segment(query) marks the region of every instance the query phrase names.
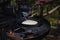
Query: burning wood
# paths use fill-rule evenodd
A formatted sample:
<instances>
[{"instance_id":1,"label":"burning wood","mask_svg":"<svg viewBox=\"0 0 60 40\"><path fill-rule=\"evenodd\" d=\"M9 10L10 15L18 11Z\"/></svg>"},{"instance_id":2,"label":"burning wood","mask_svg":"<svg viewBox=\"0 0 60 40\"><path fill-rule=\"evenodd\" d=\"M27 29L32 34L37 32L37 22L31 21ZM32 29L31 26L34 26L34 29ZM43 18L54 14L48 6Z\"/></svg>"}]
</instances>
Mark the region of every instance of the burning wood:
<instances>
[{"instance_id":1,"label":"burning wood","mask_svg":"<svg viewBox=\"0 0 60 40\"><path fill-rule=\"evenodd\" d=\"M16 36L15 36L14 32L10 31L8 34L8 36L15 40L23 40L23 38Z\"/></svg>"},{"instance_id":2,"label":"burning wood","mask_svg":"<svg viewBox=\"0 0 60 40\"><path fill-rule=\"evenodd\" d=\"M10 37L14 37L14 34L11 29L8 33L9 38Z\"/></svg>"}]
</instances>

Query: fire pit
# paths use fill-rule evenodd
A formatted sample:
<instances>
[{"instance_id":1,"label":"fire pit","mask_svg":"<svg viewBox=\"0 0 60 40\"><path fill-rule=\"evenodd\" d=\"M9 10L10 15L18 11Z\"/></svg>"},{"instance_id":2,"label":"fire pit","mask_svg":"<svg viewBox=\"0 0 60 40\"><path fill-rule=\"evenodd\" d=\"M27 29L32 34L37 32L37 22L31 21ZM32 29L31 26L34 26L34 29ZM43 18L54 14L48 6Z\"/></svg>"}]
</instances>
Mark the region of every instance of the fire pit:
<instances>
[{"instance_id":1,"label":"fire pit","mask_svg":"<svg viewBox=\"0 0 60 40\"><path fill-rule=\"evenodd\" d=\"M20 8L20 10L18 10L16 18L17 18L17 25L19 26L14 26L17 28L13 28L13 31L11 31L7 32L8 37L10 37L14 40L38 40L36 39L41 40L43 38L49 33L50 29L50 23L45 19L43 18L45 17L41 17L44 15L40 16L37 16L29 17L30 13L29 15L29 10L25 4L25 8ZM19 18L19 22L18 20ZM25 11L25 9L26 9L26 10ZM42 12L42 11L41 10L41 12Z\"/></svg>"}]
</instances>

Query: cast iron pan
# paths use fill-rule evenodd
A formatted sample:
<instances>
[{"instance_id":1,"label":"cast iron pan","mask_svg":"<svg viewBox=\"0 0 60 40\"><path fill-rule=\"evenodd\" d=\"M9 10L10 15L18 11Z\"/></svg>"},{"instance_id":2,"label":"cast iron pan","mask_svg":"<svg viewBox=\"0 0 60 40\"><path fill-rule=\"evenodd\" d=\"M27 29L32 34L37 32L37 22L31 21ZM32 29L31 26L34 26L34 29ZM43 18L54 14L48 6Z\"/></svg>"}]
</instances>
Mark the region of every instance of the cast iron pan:
<instances>
[{"instance_id":1,"label":"cast iron pan","mask_svg":"<svg viewBox=\"0 0 60 40\"><path fill-rule=\"evenodd\" d=\"M36 16L38 17L29 18L30 20L34 20L38 21L38 24L34 25L22 25L20 22L20 26L16 29L18 30L14 29L13 31L15 35L15 37L22 38L24 39L22 40L38 40L36 39L41 40L43 38L49 33L50 29L50 23L45 19L41 17ZM9 37L9 36L8 35L8 37ZM29 38L29 36L30 36L30 37Z\"/></svg>"}]
</instances>

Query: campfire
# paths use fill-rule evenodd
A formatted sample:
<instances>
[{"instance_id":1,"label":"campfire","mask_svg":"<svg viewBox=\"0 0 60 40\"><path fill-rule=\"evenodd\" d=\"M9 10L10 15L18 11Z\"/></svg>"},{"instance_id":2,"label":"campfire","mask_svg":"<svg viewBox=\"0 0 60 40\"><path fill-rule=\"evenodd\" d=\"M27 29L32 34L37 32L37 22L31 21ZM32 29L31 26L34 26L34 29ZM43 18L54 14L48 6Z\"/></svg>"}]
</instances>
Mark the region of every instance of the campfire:
<instances>
[{"instance_id":1,"label":"campfire","mask_svg":"<svg viewBox=\"0 0 60 40\"><path fill-rule=\"evenodd\" d=\"M15 17L16 21L12 22L8 22L8 27L6 27L6 31L5 32L7 36L7 40L39 40L43 38L49 33L50 29L50 22L49 24L48 20L46 20L43 16L43 8L44 2L47 2L43 0L43 1L40 0L39 6L41 7L41 16L39 13L39 16L35 16L35 15L31 17L28 17L32 14L29 13L30 7L28 5L24 4L19 4L18 11L17 9L16 15L16 19ZM23 0L19 1L21 2ZM17 20L18 18L19 20L20 21ZM9 9L11 8L7 8ZM24 3L24 2L23 1L23 3ZM43 3L43 4L42 5L42 3ZM13 7L13 9L14 9L14 8ZM10 10L10 11L11 11L12 10ZM7 10L7 12L8 12L8 11ZM17 27L17 25L18 25L18 26Z\"/></svg>"}]
</instances>

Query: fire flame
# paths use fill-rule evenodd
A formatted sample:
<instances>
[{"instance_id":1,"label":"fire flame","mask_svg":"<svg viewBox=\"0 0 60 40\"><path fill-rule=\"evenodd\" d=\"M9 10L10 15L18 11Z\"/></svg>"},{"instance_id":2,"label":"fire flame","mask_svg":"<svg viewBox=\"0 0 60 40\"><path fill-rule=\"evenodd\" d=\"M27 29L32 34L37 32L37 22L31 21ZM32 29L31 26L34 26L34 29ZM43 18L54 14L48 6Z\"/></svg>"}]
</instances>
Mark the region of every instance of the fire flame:
<instances>
[{"instance_id":1,"label":"fire flame","mask_svg":"<svg viewBox=\"0 0 60 40\"><path fill-rule=\"evenodd\" d=\"M11 32L10 30L9 34L13 34L12 30Z\"/></svg>"},{"instance_id":2,"label":"fire flame","mask_svg":"<svg viewBox=\"0 0 60 40\"><path fill-rule=\"evenodd\" d=\"M11 29L8 33L8 36L15 40L22 40L24 39L16 36L15 36L13 31Z\"/></svg>"}]
</instances>

